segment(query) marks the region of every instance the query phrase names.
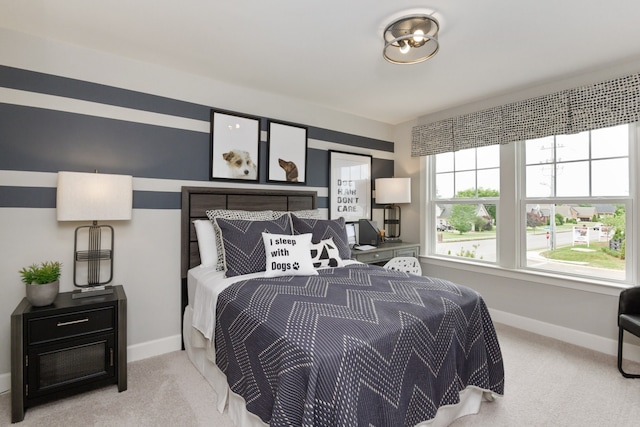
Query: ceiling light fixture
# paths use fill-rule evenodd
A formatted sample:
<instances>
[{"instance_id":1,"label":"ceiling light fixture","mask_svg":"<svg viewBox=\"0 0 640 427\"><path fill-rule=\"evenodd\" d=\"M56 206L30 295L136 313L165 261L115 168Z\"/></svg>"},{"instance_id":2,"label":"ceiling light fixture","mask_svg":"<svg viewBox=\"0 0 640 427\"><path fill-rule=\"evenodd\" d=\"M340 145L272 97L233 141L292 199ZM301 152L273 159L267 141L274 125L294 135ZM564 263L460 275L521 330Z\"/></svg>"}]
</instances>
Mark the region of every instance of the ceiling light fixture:
<instances>
[{"instance_id":1,"label":"ceiling light fixture","mask_svg":"<svg viewBox=\"0 0 640 427\"><path fill-rule=\"evenodd\" d=\"M395 64L413 64L422 62L434 56L439 50L438 34L439 28L439 23L433 16L426 14L413 14L396 19L386 26L383 35L385 43L383 51L383 55L386 60Z\"/></svg>"}]
</instances>

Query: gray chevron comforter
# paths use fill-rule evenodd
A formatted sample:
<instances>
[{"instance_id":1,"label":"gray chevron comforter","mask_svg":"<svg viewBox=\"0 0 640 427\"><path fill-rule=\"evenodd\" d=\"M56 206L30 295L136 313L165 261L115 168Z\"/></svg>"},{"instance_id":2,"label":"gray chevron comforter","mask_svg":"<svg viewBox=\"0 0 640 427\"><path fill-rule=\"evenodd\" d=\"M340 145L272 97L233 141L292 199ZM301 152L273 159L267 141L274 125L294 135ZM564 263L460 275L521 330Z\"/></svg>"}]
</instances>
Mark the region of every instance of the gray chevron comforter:
<instances>
[{"instance_id":1,"label":"gray chevron comforter","mask_svg":"<svg viewBox=\"0 0 640 427\"><path fill-rule=\"evenodd\" d=\"M234 283L218 296L215 331L216 363L225 374L231 389L245 399L249 410L271 426L411 426L434 417L438 407L459 402L459 392L471 385L503 395L504 377L501 353L493 325L482 297L471 289L444 280L411 275L374 266L358 264L340 268L319 270L319 276L306 276L250 279Z\"/></svg>"}]
</instances>

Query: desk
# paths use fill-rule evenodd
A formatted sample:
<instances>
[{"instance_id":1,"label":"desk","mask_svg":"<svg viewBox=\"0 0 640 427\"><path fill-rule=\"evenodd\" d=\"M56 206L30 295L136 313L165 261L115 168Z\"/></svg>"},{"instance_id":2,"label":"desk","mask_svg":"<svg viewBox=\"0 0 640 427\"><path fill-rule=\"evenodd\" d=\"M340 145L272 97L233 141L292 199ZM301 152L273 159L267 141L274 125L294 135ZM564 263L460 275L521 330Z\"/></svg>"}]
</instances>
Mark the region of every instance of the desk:
<instances>
[{"instance_id":1,"label":"desk","mask_svg":"<svg viewBox=\"0 0 640 427\"><path fill-rule=\"evenodd\" d=\"M420 246L418 243L404 243L383 243L374 249L363 251L352 249L352 257L356 260L364 263L371 264L385 263L395 257L418 257Z\"/></svg>"}]
</instances>

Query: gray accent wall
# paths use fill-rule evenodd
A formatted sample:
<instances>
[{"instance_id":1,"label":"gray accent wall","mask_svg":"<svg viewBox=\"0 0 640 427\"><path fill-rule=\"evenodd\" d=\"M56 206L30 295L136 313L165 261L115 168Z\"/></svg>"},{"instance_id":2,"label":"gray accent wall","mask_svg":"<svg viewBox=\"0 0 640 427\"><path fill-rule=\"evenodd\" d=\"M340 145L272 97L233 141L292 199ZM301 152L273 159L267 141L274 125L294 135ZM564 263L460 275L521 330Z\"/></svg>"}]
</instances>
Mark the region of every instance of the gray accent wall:
<instances>
[{"instance_id":1,"label":"gray accent wall","mask_svg":"<svg viewBox=\"0 0 640 427\"><path fill-rule=\"evenodd\" d=\"M0 246L0 280L4 285L0 306L0 313L11 313L26 293L17 271L33 263L51 260L63 262L60 291L73 291L74 229L84 221L56 221L56 172L61 170L129 174L134 177L132 218L128 221L104 221L115 228L113 284L123 285L127 296L127 330L128 360L132 361L181 349L180 210L182 186L193 186L309 190L317 191L319 208L328 209L328 149L373 156L373 176L392 176L397 153L392 125L347 114L285 96L233 85L166 67L83 48L78 46L0 28ZM258 182L209 181L210 109L232 111L260 118L261 136L260 153L267 153L267 122L271 120L306 126L308 130L308 161L306 184L266 183L266 157L259 159L260 177ZM8 314L0 319L0 393L10 389L10 319ZM381 215L381 209L374 209L373 216Z\"/></svg>"},{"instance_id":2,"label":"gray accent wall","mask_svg":"<svg viewBox=\"0 0 640 427\"><path fill-rule=\"evenodd\" d=\"M0 170L43 172L73 171L124 174L145 178L209 182L210 133L98 116L31 106L18 105L7 102L0 105ZM80 100L208 122L212 106L206 106L109 86L0 65L0 87ZM342 152L370 150L374 153L372 168L373 178L393 176L394 162L388 158L375 158L375 152L394 153L394 142L296 123L308 127L308 138L339 145ZM14 186L10 188L0 186L0 207L55 208L55 196L50 189ZM328 150L308 147L307 187L328 187ZM135 191L133 207L145 209L179 209L179 194ZM260 167L259 182L250 185L266 185L267 143L264 139L260 143ZM266 131L268 121L279 117L261 117L261 130ZM327 197L319 197L319 207L328 207Z\"/></svg>"}]
</instances>

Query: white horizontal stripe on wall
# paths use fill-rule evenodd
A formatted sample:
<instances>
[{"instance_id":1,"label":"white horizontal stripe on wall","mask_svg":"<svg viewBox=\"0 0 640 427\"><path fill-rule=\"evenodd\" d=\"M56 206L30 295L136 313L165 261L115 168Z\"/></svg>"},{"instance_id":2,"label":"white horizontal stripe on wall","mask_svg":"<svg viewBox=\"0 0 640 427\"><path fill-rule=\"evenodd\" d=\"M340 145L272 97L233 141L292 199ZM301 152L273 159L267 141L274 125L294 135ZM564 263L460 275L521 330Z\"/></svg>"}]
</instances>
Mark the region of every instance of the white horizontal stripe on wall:
<instances>
[{"instance_id":1,"label":"white horizontal stripe on wall","mask_svg":"<svg viewBox=\"0 0 640 427\"><path fill-rule=\"evenodd\" d=\"M178 180L147 178L133 178L133 190L140 191L173 192L181 192L181 187L187 186L226 188L248 188L246 183L210 181L200 181ZM30 187L53 188L57 187L57 173L1 170L0 171L0 185L16 187ZM273 185L268 183L259 185L261 189L284 190L317 191L317 197L328 197L328 187L322 187L297 186L287 185Z\"/></svg>"},{"instance_id":2,"label":"white horizontal stripe on wall","mask_svg":"<svg viewBox=\"0 0 640 427\"><path fill-rule=\"evenodd\" d=\"M128 108L58 96L0 87L0 98L4 103L31 107L111 119L171 128L193 131L210 134L210 122ZM370 154L374 158L388 160L394 160L394 152L377 150L308 138L308 149L347 151L357 154ZM260 133L260 141L268 141L268 133L263 129Z\"/></svg>"},{"instance_id":3,"label":"white horizontal stripe on wall","mask_svg":"<svg viewBox=\"0 0 640 427\"><path fill-rule=\"evenodd\" d=\"M182 186L214 187L217 188L256 188L254 187L249 187L244 183L213 181L190 181L170 180L147 178L134 178L134 189L142 191L171 191L180 192ZM328 187L322 187L299 186L285 185L277 185L265 183L260 185L260 189L269 190L289 190L312 191L316 191L318 197L328 197Z\"/></svg>"},{"instance_id":4,"label":"white horizontal stripe on wall","mask_svg":"<svg viewBox=\"0 0 640 427\"><path fill-rule=\"evenodd\" d=\"M73 113L78 114L133 122L206 133L210 133L210 125L209 121L203 121L163 114L93 102L64 97L12 89L0 87L0 98L4 103Z\"/></svg>"},{"instance_id":5,"label":"white horizontal stripe on wall","mask_svg":"<svg viewBox=\"0 0 640 427\"><path fill-rule=\"evenodd\" d=\"M41 172L18 171L6 170L0 170L0 185L18 187L42 187L49 188L57 186L57 173Z\"/></svg>"}]
</instances>

